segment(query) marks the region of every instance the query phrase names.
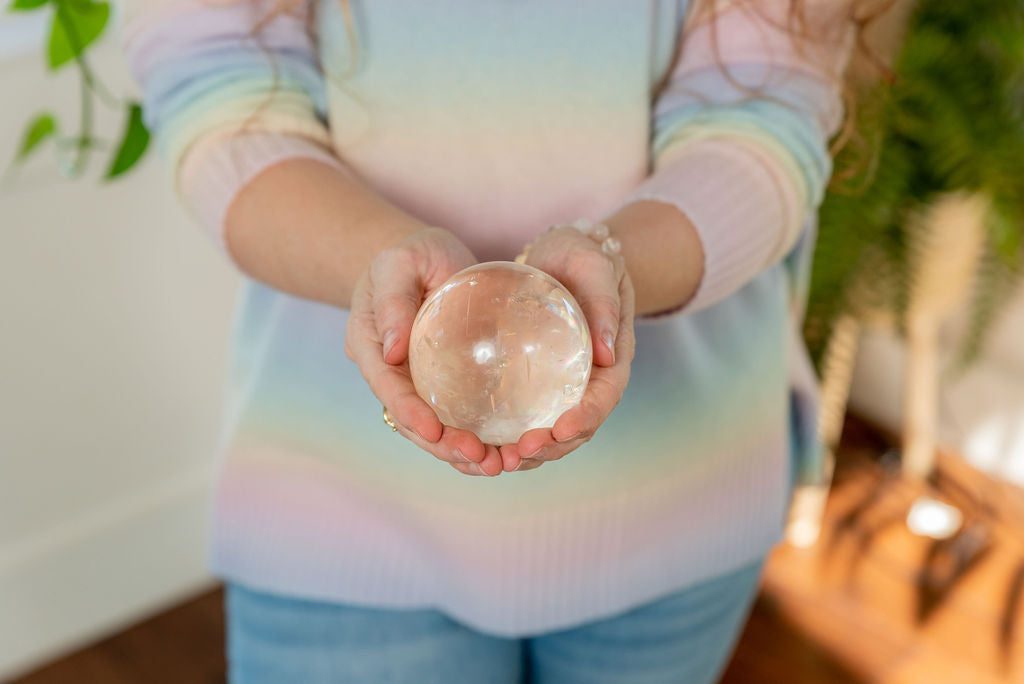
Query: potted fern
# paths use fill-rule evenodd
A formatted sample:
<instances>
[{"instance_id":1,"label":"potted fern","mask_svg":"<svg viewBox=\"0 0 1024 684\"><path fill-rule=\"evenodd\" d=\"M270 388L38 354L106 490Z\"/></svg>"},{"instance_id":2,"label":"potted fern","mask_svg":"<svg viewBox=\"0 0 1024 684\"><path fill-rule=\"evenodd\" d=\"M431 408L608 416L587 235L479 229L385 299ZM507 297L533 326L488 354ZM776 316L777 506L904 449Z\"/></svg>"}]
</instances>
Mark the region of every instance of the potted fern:
<instances>
[{"instance_id":1,"label":"potted fern","mask_svg":"<svg viewBox=\"0 0 1024 684\"><path fill-rule=\"evenodd\" d=\"M934 466L937 388L941 371L960 371L976 359L986 335L1024 270L1024 4L1016 0L980 0L968 4L921 0L912 12L889 82L866 85L857 93L856 140L838 155L831 188L822 209L804 334L823 380L820 432L826 453L825 492L831 475L832 451L839 436L859 333L863 327L890 328L904 337L908 350L904 405L902 462L904 475L927 479ZM937 332L945 317L966 299L970 323L951 368L940 369ZM825 497L820 492L803 511L803 541L813 541L817 529L807 520L820 512Z\"/></svg>"}]
</instances>

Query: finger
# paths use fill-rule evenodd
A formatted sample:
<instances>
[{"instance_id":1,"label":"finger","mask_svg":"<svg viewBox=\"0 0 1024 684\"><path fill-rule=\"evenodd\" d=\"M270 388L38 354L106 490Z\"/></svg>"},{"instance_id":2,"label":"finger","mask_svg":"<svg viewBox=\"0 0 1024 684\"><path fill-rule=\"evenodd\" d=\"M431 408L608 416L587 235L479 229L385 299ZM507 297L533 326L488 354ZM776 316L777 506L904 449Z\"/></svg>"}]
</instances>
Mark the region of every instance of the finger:
<instances>
[{"instance_id":1,"label":"finger","mask_svg":"<svg viewBox=\"0 0 1024 684\"><path fill-rule=\"evenodd\" d=\"M604 422L621 399L629 380L631 363L635 354L635 340L634 325L635 297L629 273L624 273L620 284L619 333L616 340L617 363L610 367L594 367L581 403L562 414L551 429L552 438L560 445L581 440L580 444L589 440L600 425Z\"/></svg>"},{"instance_id":2,"label":"finger","mask_svg":"<svg viewBox=\"0 0 1024 684\"><path fill-rule=\"evenodd\" d=\"M414 253L405 250L390 249L382 251L371 264L368 274L372 296L371 308L375 315L375 329L382 346L382 356L387 363L394 365L403 363L407 359L411 329L416 314L420 307L423 290L422 279Z\"/></svg>"},{"instance_id":3,"label":"finger","mask_svg":"<svg viewBox=\"0 0 1024 684\"><path fill-rule=\"evenodd\" d=\"M454 456L457 461L459 455L470 462L478 463L486 457L486 447L482 442L473 432L466 430L444 425L442 439L445 445L450 445L453 450L458 450L458 454Z\"/></svg>"},{"instance_id":4,"label":"finger","mask_svg":"<svg viewBox=\"0 0 1024 684\"><path fill-rule=\"evenodd\" d=\"M569 453L575 450L589 440L590 436L585 434L560 442L555 442L552 444L544 447L531 458L526 460L537 460L546 462L559 460Z\"/></svg>"},{"instance_id":5,"label":"finger","mask_svg":"<svg viewBox=\"0 0 1024 684\"><path fill-rule=\"evenodd\" d=\"M501 452L497 446L488 444L486 446L486 452L484 458L477 464L485 475L492 476L500 474L503 469L503 464Z\"/></svg>"},{"instance_id":6,"label":"finger","mask_svg":"<svg viewBox=\"0 0 1024 684\"><path fill-rule=\"evenodd\" d=\"M507 444L499 447L499 451L502 459L502 468L504 472L513 472L519 468L522 460L516 444Z\"/></svg>"},{"instance_id":7,"label":"finger","mask_svg":"<svg viewBox=\"0 0 1024 684\"><path fill-rule=\"evenodd\" d=\"M521 459L523 463L546 462L557 461L576 449L589 440L589 436L581 436L562 442L552 442L551 444L544 446L530 457Z\"/></svg>"},{"instance_id":8,"label":"finger","mask_svg":"<svg viewBox=\"0 0 1024 684\"><path fill-rule=\"evenodd\" d=\"M588 433L570 435L567 439L559 441L554 437L552 428L537 428L528 431L522 435L519 442L515 445L517 453L525 460L557 460L577 448L591 437Z\"/></svg>"},{"instance_id":9,"label":"finger","mask_svg":"<svg viewBox=\"0 0 1024 684\"><path fill-rule=\"evenodd\" d=\"M444 433L441 439L436 442L428 442L412 431L396 423L399 434L406 438L439 460L444 461L454 466L465 466L469 471L478 470L478 464L468 460L462 452L461 440L463 435L466 431L453 428L449 426L444 426ZM483 449L481 444L481 459L483 456ZM475 474L485 474L481 472Z\"/></svg>"},{"instance_id":10,"label":"finger","mask_svg":"<svg viewBox=\"0 0 1024 684\"><path fill-rule=\"evenodd\" d=\"M517 451L524 460L557 460L589 440L619 402L629 379L630 365L635 353L635 337L633 328L634 308L634 294L628 274L624 274L620 284L619 331L616 341L617 364L609 368L593 368L588 386L580 403L562 414L551 429L539 428L524 432L517 444Z\"/></svg>"},{"instance_id":11,"label":"finger","mask_svg":"<svg viewBox=\"0 0 1024 684\"><path fill-rule=\"evenodd\" d=\"M573 451L589 440L589 435L583 435L559 442L555 440L549 428L538 428L528 431L521 436L519 444L513 445L507 445L515 448L516 454L520 456L520 462L525 463L556 461ZM506 471L522 470L523 466L517 466L514 462L510 464L506 460Z\"/></svg>"},{"instance_id":12,"label":"finger","mask_svg":"<svg viewBox=\"0 0 1024 684\"><path fill-rule=\"evenodd\" d=\"M430 444L438 443L436 448L427 449L443 460L479 462L485 455L484 445L476 435L470 431L442 425L433 409L417 395L406 364L394 367L385 363L379 353L380 345L372 339L373 323L369 316L361 314L365 309L357 307L350 318L346 338L347 346L352 352L354 359L374 393L387 408L394 422L420 437ZM354 306L359 303L359 298L354 296Z\"/></svg>"},{"instance_id":13,"label":"finger","mask_svg":"<svg viewBox=\"0 0 1024 684\"><path fill-rule=\"evenodd\" d=\"M544 461L540 461L531 459L524 459L516 472L522 472L538 468L544 464Z\"/></svg>"},{"instance_id":14,"label":"finger","mask_svg":"<svg viewBox=\"0 0 1024 684\"><path fill-rule=\"evenodd\" d=\"M548 447L555 444L555 440L551 433L551 428L534 428L523 433L515 446L518 454L523 458L533 458L536 453L542 448Z\"/></svg>"},{"instance_id":15,"label":"finger","mask_svg":"<svg viewBox=\"0 0 1024 684\"><path fill-rule=\"evenodd\" d=\"M486 445L486 453L483 459L478 463L452 463L452 466L464 474L479 475L491 477L500 474L503 470L501 455L499 448L494 445Z\"/></svg>"},{"instance_id":16,"label":"finger","mask_svg":"<svg viewBox=\"0 0 1024 684\"><path fill-rule=\"evenodd\" d=\"M580 293L578 301L587 321L594 345L594 363L599 366L609 367L615 364L617 338L620 330L621 312L620 284L624 271L624 263L621 255L608 255L600 251L587 253L597 255L599 260L589 256L590 262L595 262L592 268L577 277L574 273L570 280Z\"/></svg>"},{"instance_id":17,"label":"finger","mask_svg":"<svg viewBox=\"0 0 1024 684\"><path fill-rule=\"evenodd\" d=\"M379 365L375 368L371 366L367 369L372 375L366 378L372 390L387 408L394 421L413 430L422 438L430 442L436 442L442 437L444 427L434 411L415 391L407 366L389 366L378 360Z\"/></svg>"},{"instance_id":18,"label":"finger","mask_svg":"<svg viewBox=\"0 0 1024 684\"><path fill-rule=\"evenodd\" d=\"M629 273L624 273L620 283L620 316L619 333L616 339L616 358L622 359L629 363L634 359L636 343L634 326L635 312L635 292ZM628 372L625 379L628 380Z\"/></svg>"},{"instance_id":19,"label":"finger","mask_svg":"<svg viewBox=\"0 0 1024 684\"><path fill-rule=\"evenodd\" d=\"M616 340L617 363L610 368L594 368L581 404L565 412L556 422L553 428L536 428L523 433L515 446L517 454L522 461L556 461L588 441L618 403L628 382L630 361L634 358L635 340L633 329L634 307L634 295L628 274L624 274L620 282L619 333ZM517 468L513 458L506 458L506 470Z\"/></svg>"},{"instance_id":20,"label":"finger","mask_svg":"<svg viewBox=\"0 0 1024 684\"><path fill-rule=\"evenodd\" d=\"M422 446L431 453L441 460L451 463L478 463L485 457L486 453L485 445L472 432L447 425L443 425L442 437L436 442L425 442Z\"/></svg>"},{"instance_id":21,"label":"finger","mask_svg":"<svg viewBox=\"0 0 1024 684\"><path fill-rule=\"evenodd\" d=\"M621 399L628 380L629 366L625 358L620 358L619 362L610 368L594 368L586 389L580 403L564 412L556 421L551 430L553 438L559 442L566 442L575 439L590 439Z\"/></svg>"},{"instance_id":22,"label":"finger","mask_svg":"<svg viewBox=\"0 0 1024 684\"><path fill-rule=\"evenodd\" d=\"M452 463L451 466L463 474L477 476L486 476L477 463Z\"/></svg>"},{"instance_id":23,"label":"finger","mask_svg":"<svg viewBox=\"0 0 1024 684\"><path fill-rule=\"evenodd\" d=\"M395 422L414 431L429 442L437 442L442 434L443 426L432 408L417 395L406 365L394 366L385 363L382 357L380 344L377 340L373 321L367 316L354 311L349 320L350 329L346 335L355 361L373 393L388 409Z\"/></svg>"},{"instance_id":24,"label":"finger","mask_svg":"<svg viewBox=\"0 0 1024 684\"><path fill-rule=\"evenodd\" d=\"M551 264L549 272L568 288L579 304L588 323L588 327L594 344L594 363L600 366L612 366L615 361L615 344L620 322L620 281L624 272L624 264L621 255L609 255L603 252L598 245L588 238L579 238L586 247L581 249L579 242L559 264Z\"/></svg>"}]
</instances>

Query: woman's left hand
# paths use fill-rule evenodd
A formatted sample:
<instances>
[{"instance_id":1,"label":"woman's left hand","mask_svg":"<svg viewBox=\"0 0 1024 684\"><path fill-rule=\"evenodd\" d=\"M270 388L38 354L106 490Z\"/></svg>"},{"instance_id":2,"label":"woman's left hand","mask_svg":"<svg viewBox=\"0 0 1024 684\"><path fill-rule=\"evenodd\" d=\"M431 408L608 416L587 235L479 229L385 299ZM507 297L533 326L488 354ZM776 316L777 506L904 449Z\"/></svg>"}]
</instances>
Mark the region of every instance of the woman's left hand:
<instances>
[{"instance_id":1,"label":"woman's left hand","mask_svg":"<svg viewBox=\"0 0 1024 684\"><path fill-rule=\"evenodd\" d=\"M524 433L516 443L500 447L504 471L526 470L538 467L545 462L559 459L589 440L619 402L627 385L635 349L635 340L633 328L635 305L633 287L622 255L606 253L598 242L573 226L559 226L544 233L531 244L525 263L551 274L570 291L580 305L587 320L593 346L593 364L589 382L579 405L564 411L551 428L535 428Z\"/></svg>"}]
</instances>

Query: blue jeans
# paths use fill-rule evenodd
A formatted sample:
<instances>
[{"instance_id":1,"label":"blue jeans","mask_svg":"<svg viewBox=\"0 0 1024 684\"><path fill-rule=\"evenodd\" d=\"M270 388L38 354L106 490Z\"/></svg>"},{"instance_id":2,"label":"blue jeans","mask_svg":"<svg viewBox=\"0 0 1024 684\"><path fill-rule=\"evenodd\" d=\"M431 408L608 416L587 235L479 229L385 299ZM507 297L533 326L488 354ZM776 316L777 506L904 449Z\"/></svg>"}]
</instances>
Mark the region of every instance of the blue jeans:
<instances>
[{"instance_id":1,"label":"blue jeans","mask_svg":"<svg viewBox=\"0 0 1024 684\"><path fill-rule=\"evenodd\" d=\"M717 681L726 665L755 598L763 560L759 562L620 614L566 629L522 638L501 638L476 631L438 611L381 609L301 600L253 591L237 584L228 584L226 595L229 677L232 684L352 682L508 684L526 682L561 684L626 682L630 684L669 683L705 684Z\"/></svg>"}]
</instances>

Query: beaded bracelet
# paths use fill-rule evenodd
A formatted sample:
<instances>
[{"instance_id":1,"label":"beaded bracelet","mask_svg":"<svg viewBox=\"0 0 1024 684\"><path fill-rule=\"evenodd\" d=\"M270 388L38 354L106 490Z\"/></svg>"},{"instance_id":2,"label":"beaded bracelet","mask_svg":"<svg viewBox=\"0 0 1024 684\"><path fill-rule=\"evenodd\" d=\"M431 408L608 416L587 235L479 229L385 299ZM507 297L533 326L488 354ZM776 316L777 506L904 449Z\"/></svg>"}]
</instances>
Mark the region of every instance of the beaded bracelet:
<instances>
[{"instance_id":1,"label":"beaded bracelet","mask_svg":"<svg viewBox=\"0 0 1024 684\"><path fill-rule=\"evenodd\" d=\"M600 244L602 251L610 256L615 256L621 252L621 241L610 235L610 230L605 223L594 223L585 218L580 218L570 224L556 224L549 227L545 233L565 225L575 228ZM533 245L539 238L539 236L524 247L523 251L513 260L517 263L524 264Z\"/></svg>"}]
</instances>

